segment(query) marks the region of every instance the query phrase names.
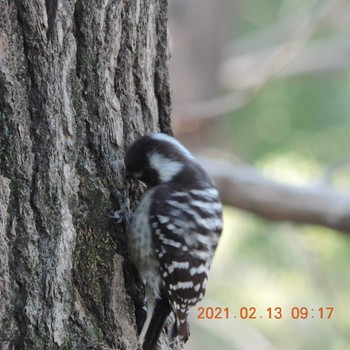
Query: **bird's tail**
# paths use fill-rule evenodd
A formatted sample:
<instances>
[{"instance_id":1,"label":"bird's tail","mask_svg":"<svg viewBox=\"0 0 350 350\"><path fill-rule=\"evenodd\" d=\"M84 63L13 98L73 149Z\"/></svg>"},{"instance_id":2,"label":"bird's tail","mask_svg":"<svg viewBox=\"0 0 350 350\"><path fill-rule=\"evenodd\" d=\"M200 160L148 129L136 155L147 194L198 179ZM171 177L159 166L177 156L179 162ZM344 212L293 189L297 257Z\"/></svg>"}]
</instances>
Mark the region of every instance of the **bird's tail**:
<instances>
[{"instance_id":1,"label":"bird's tail","mask_svg":"<svg viewBox=\"0 0 350 350\"><path fill-rule=\"evenodd\" d=\"M179 315L178 311L177 316L175 322L172 329L170 333L169 342L172 343L176 337L179 337L180 341L184 343L186 343L188 339L190 334L189 327L187 320L187 313L186 313Z\"/></svg>"},{"instance_id":2,"label":"bird's tail","mask_svg":"<svg viewBox=\"0 0 350 350\"><path fill-rule=\"evenodd\" d=\"M158 300L157 299L153 314L153 315L149 324L143 343L143 350L154 350L155 347L160 335L167 317L170 314L171 310L170 304L166 298L163 298Z\"/></svg>"}]
</instances>

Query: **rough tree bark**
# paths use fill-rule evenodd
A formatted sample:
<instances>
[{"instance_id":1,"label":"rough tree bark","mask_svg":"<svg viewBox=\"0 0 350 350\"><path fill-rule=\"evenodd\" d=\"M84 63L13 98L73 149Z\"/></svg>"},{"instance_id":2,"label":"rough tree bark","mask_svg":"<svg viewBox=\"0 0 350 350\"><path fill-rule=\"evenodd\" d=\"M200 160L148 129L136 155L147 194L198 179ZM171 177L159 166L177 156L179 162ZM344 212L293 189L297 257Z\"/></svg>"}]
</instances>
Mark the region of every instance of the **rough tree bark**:
<instances>
[{"instance_id":1,"label":"rough tree bark","mask_svg":"<svg viewBox=\"0 0 350 350\"><path fill-rule=\"evenodd\" d=\"M136 333L142 322L142 288L127 257L125 229L111 221L107 216L118 207L111 194L113 188L119 189L119 198L131 198L131 207L140 190L125 183L123 172L123 156L126 146L139 135L155 130L170 133L170 99L168 65L167 0L102 0L98 1L68 0L0 1L0 296L0 349L136 349Z\"/></svg>"}]
</instances>

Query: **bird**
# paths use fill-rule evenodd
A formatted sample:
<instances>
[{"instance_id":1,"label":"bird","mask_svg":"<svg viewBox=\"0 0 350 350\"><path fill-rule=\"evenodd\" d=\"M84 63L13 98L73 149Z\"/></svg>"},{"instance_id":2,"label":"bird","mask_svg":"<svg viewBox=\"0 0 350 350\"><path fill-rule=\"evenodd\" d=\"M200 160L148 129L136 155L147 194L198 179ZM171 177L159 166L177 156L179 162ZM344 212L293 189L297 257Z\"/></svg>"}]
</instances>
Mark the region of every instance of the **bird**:
<instances>
[{"instance_id":1,"label":"bird","mask_svg":"<svg viewBox=\"0 0 350 350\"><path fill-rule=\"evenodd\" d=\"M147 316L139 337L143 350L154 350L168 316L173 313L175 321L168 334L171 343L177 337L182 344L186 342L189 336L189 329L187 318L189 312L204 296L207 285L210 267L222 230L222 206L218 192L211 178L190 152L175 138L163 133L151 133L136 140L127 148L125 156L125 167L128 177L144 183L147 188L132 217L130 224L128 246L131 259L145 285L145 298L147 305Z\"/></svg>"}]
</instances>

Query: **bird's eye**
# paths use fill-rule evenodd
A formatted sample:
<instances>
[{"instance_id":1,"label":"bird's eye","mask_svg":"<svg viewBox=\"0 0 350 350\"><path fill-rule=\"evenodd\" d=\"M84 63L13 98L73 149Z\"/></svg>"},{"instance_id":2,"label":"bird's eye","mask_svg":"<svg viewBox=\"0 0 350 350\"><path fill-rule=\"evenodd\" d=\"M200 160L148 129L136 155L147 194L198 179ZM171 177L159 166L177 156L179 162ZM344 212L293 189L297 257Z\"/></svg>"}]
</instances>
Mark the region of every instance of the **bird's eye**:
<instances>
[{"instance_id":1,"label":"bird's eye","mask_svg":"<svg viewBox=\"0 0 350 350\"><path fill-rule=\"evenodd\" d=\"M134 178L140 179L142 177L143 173L144 172L141 171L137 172L133 172L132 175Z\"/></svg>"}]
</instances>

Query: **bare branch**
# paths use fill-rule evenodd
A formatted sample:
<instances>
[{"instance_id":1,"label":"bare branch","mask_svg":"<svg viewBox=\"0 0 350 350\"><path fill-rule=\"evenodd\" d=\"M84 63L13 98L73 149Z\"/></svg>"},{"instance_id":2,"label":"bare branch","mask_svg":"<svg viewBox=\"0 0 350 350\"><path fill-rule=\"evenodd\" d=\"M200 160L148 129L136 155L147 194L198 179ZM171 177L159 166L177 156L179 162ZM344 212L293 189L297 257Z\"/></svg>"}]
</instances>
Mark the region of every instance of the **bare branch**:
<instances>
[{"instance_id":1,"label":"bare branch","mask_svg":"<svg viewBox=\"0 0 350 350\"><path fill-rule=\"evenodd\" d=\"M300 74L339 70L343 70L349 67L349 61L350 45L348 40L344 38L340 40L333 37L323 41L306 45L291 61L275 74L275 77L282 78ZM254 81L246 81L245 77L249 76L250 72L258 69L269 56L279 48L275 46L271 46L232 57L221 64L219 68L219 78L223 86L230 89L235 89L242 90L249 88L248 84L254 84Z\"/></svg>"},{"instance_id":2,"label":"bare branch","mask_svg":"<svg viewBox=\"0 0 350 350\"><path fill-rule=\"evenodd\" d=\"M214 118L219 116L241 108L251 101L264 85L292 60L296 56L318 29L333 20L333 18L348 9L349 5L348 0L334 0L332 1L325 1L322 7L316 14L310 13L308 18L298 24L299 25L286 41L275 49L246 79L246 88L240 91L236 92L204 102L195 103L185 106L174 108L176 117L180 119L197 119L201 120Z\"/></svg>"},{"instance_id":3,"label":"bare branch","mask_svg":"<svg viewBox=\"0 0 350 350\"><path fill-rule=\"evenodd\" d=\"M233 164L225 161L199 157L201 163L213 178L217 184L223 203L229 205L251 212L269 220L278 221L289 221L298 223L313 224L319 225L350 233L350 195L342 194L328 187L299 187L281 184L264 177L251 167L238 165Z\"/></svg>"}]
</instances>

